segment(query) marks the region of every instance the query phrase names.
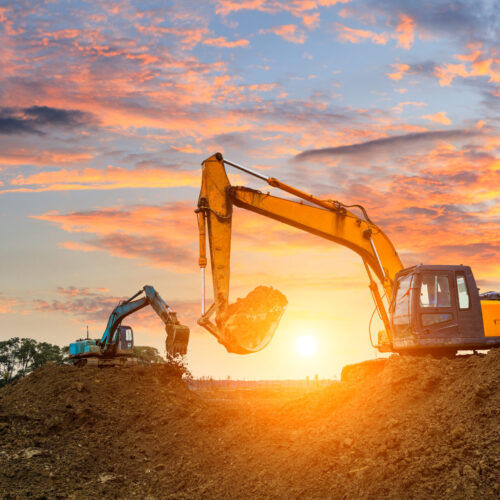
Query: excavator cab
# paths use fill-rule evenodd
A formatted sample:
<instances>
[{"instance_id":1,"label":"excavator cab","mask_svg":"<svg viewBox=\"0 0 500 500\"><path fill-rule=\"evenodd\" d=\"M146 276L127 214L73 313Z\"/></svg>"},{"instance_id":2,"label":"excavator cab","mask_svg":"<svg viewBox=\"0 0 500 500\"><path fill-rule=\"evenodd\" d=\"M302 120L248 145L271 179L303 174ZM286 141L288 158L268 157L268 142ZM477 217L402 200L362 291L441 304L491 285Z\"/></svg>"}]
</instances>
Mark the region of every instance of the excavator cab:
<instances>
[{"instance_id":1,"label":"excavator cab","mask_svg":"<svg viewBox=\"0 0 500 500\"><path fill-rule=\"evenodd\" d=\"M394 350L403 353L412 353L439 352L453 355L457 350L478 349L487 349L490 343L498 343L498 337L486 337L484 331L480 297L472 271L469 266L443 265L420 265L397 272L391 306L391 318Z\"/></svg>"},{"instance_id":2,"label":"excavator cab","mask_svg":"<svg viewBox=\"0 0 500 500\"><path fill-rule=\"evenodd\" d=\"M119 340L118 349L122 351L129 351L133 349L134 345L134 338L133 329L129 326L120 326L118 329Z\"/></svg>"}]
</instances>

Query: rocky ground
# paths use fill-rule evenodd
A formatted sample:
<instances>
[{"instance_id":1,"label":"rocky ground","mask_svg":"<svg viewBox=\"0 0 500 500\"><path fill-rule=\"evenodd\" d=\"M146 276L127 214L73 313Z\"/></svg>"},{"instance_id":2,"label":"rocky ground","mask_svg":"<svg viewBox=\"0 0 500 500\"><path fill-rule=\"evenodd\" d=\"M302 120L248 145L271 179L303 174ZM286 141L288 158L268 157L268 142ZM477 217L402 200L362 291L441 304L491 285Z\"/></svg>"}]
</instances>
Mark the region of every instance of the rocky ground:
<instances>
[{"instance_id":1,"label":"rocky ground","mask_svg":"<svg viewBox=\"0 0 500 500\"><path fill-rule=\"evenodd\" d=\"M164 366L97 369L48 365L0 391L0 498L7 498L418 498L499 498L500 490L500 349L483 356L439 360L427 358L393 356L369 377L336 384L306 394L286 397L278 391L238 389L193 392Z\"/></svg>"}]
</instances>

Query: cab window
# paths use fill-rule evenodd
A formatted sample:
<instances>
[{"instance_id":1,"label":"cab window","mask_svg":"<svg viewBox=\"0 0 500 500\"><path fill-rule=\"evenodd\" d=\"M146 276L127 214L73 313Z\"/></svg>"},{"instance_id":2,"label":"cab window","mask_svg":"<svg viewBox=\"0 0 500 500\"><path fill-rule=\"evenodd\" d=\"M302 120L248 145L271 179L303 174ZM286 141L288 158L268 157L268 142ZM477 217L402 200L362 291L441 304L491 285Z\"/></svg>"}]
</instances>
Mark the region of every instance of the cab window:
<instances>
[{"instance_id":1,"label":"cab window","mask_svg":"<svg viewBox=\"0 0 500 500\"><path fill-rule=\"evenodd\" d=\"M133 341L132 340L132 333L131 329L126 329L126 332L125 337L127 342Z\"/></svg>"},{"instance_id":2,"label":"cab window","mask_svg":"<svg viewBox=\"0 0 500 500\"><path fill-rule=\"evenodd\" d=\"M470 300L468 291L466 283L465 276L460 274L456 275L457 289L460 310L469 309L470 304Z\"/></svg>"},{"instance_id":3,"label":"cab window","mask_svg":"<svg viewBox=\"0 0 500 500\"><path fill-rule=\"evenodd\" d=\"M395 333L404 336L411 334L410 307L410 296L412 279L413 275L409 274L398 281L396 295L394 304L393 321Z\"/></svg>"},{"instance_id":4,"label":"cab window","mask_svg":"<svg viewBox=\"0 0 500 500\"><path fill-rule=\"evenodd\" d=\"M430 308L451 307L450 286L448 276L437 274L423 274L420 290L420 305L424 308Z\"/></svg>"}]
</instances>

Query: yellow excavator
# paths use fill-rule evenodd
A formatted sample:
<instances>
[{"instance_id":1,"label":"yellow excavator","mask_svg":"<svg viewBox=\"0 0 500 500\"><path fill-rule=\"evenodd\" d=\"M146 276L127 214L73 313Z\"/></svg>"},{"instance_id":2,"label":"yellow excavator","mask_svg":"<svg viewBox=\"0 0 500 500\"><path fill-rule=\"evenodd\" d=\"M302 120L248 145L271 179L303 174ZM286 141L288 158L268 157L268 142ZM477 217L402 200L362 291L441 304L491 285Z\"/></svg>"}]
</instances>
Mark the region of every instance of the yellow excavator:
<instances>
[{"instance_id":1,"label":"yellow excavator","mask_svg":"<svg viewBox=\"0 0 500 500\"><path fill-rule=\"evenodd\" d=\"M376 309L384 327L373 344L379 351L412 354L454 355L458 350L480 350L500 346L500 293L489 292L480 296L470 267L462 265L421 265L405 268L389 238L369 217L362 205L346 205L336 200L323 200L261 173L225 159L220 152L202 162L202 182L197 211L200 241L200 255L199 262L202 272L202 316L198 322L212 334L230 352L242 354L256 352L264 348L272 338L288 302L281 293L269 287L258 287L245 298L229 305L230 249L233 206L242 208L284 223L349 248L360 256L364 264ZM300 201L281 198L247 187L230 185L225 166L230 166L265 181L269 185L297 197ZM214 303L205 311L205 278L207 233L210 252L214 298ZM360 216L350 210L354 208L360 211ZM215 323L211 318L215 312Z\"/></svg>"}]
</instances>

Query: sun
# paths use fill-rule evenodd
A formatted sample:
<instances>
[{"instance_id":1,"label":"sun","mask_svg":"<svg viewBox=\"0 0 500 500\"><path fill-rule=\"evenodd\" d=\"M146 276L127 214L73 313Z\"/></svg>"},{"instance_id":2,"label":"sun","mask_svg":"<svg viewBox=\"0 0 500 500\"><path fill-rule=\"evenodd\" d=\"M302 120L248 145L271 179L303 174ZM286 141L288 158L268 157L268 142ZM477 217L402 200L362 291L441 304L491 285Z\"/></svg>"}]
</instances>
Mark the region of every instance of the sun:
<instances>
[{"instance_id":1,"label":"sun","mask_svg":"<svg viewBox=\"0 0 500 500\"><path fill-rule=\"evenodd\" d=\"M296 344L296 349L299 354L304 357L308 357L313 355L317 350L317 341L313 336L309 335L303 335L297 339Z\"/></svg>"}]
</instances>

